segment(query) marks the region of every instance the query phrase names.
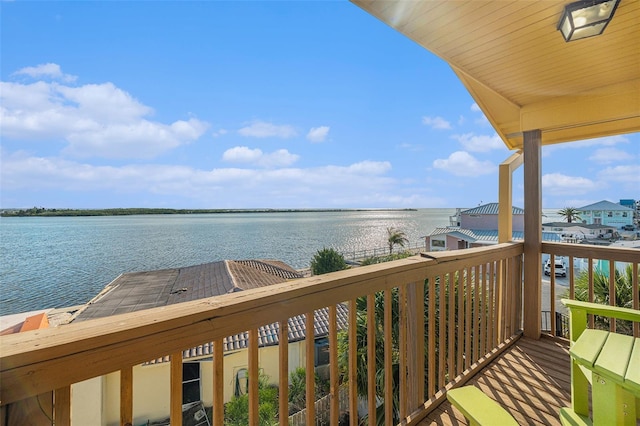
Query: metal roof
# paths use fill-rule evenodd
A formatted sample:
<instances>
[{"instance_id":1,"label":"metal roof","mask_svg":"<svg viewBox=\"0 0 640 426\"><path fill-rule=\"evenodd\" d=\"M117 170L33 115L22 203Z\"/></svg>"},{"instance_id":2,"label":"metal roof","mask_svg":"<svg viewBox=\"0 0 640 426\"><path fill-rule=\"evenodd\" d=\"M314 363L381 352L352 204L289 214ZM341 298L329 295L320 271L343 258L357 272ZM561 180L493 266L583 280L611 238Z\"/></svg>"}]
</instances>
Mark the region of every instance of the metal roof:
<instances>
[{"instance_id":1,"label":"metal roof","mask_svg":"<svg viewBox=\"0 0 640 426\"><path fill-rule=\"evenodd\" d=\"M584 211L606 211L604 210L613 211L624 211L633 212L633 209L623 206L622 205L605 200L578 208L577 210Z\"/></svg>"},{"instance_id":2,"label":"metal roof","mask_svg":"<svg viewBox=\"0 0 640 426\"><path fill-rule=\"evenodd\" d=\"M468 215L498 215L499 203L490 203L483 205L462 211L461 210L461 214ZM518 207L512 206L512 215L524 215L524 210Z\"/></svg>"},{"instance_id":3,"label":"metal roof","mask_svg":"<svg viewBox=\"0 0 640 426\"><path fill-rule=\"evenodd\" d=\"M474 230L455 227L449 227L447 228L437 228L429 234L429 236L448 235L455 236L464 240L480 244L492 244L498 242L498 230ZM542 240L550 242L561 242L561 238L556 233L550 232L542 232ZM512 231L512 241L524 241L524 233L521 231Z\"/></svg>"},{"instance_id":4,"label":"metal roof","mask_svg":"<svg viewBox=\"0 0 640 426\"><path fill-rule=\"evenodd\" d=\"M557 28L564 7L571 0L524 1L520 0L430 1L400 0L350 0L355 4L447 62L465 86L509 149L520 149L523 143L523 131L541 130L543 145L640 131L640 0L621 0L613 18L602 35L566 43Z\"/></svg>"}]
</instances>

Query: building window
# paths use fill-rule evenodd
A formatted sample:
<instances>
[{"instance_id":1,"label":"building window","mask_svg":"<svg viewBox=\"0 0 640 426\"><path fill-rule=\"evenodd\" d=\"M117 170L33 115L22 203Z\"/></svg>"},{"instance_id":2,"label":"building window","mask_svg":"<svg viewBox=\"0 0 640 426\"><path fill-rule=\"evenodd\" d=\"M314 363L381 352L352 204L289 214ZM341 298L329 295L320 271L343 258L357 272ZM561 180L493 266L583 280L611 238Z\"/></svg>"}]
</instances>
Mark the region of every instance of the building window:
<instances>
[{"instance_id":1,"label":"building window","mask_svg":"<svg viewBox=\"0 0 640 426\"><path fill-rule=\"evenodd\" d=\"M622 212L622 217L627 217L627 212Z\"/></svg>"},{"instance_id":2,"label":"building window","mask_svg":"<svg viewBox=\"0 0 640 426\"><path fill-rule=\"evenodd\" d=\"M315 341L315 355L314 366L317 367L323 365L329 365L329 343L327 338L322 338Z\"/></svg>"},{"instance_id":3,"label":"building window","mask_svg":"<svg viewBox=\"0 0 640 426\"><path fill-rule=\"evenodd\" d=\"M186 404L199 401L201 400L200 389L200 364L197 362L187 362L183 364L183 404Z\"/></svg>"},{"instance_id":4,"label":"building window","mask_svg":"<svg viewBox=\"0 0 640 426\"><path fill-rule=\"evenodd\" d=\"M234 395L237 397L244 395L248 393L248 371L246 368L242 368L237 371L235 376Z\"/></svg>"},{"instance_id":5,"label":"building window","mask_svg":"<svg viewBox=\"0 0 640 426\"><path fill-rule=\"evenodd\" d=\"M613 214L610 210L607 214L607 217L613 217Z\"/></svg>"},{"instance_id":6,"label":"building window","mask_svg":"<svg viewBox=\"0 0 640 426\"><path fill-rule=\"evenodd\" d=\"M431 243L432 247L440 247L444 248L445 246L445 241L443 240L432 240Z\"/></svg>"}]
</instances>

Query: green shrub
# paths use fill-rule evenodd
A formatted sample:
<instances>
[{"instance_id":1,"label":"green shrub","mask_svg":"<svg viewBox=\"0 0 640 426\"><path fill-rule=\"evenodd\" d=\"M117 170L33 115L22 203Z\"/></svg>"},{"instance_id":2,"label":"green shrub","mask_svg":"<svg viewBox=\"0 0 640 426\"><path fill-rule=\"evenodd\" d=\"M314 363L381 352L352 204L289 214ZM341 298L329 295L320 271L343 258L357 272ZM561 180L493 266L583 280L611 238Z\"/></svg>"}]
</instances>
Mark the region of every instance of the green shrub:
<instances>
[{"instance_id":1,"label":"green shrub","mask_svg":"<svg viewBox=\"0 0 640 426\"><path fill-rule=\"evenodd\" d=\"M348 267L343 256L334 249L330 248L324 248L318 251L314 256L311 262L311 270L314 276L337 271L347 269Z\"/></svg>"}]
</instances>

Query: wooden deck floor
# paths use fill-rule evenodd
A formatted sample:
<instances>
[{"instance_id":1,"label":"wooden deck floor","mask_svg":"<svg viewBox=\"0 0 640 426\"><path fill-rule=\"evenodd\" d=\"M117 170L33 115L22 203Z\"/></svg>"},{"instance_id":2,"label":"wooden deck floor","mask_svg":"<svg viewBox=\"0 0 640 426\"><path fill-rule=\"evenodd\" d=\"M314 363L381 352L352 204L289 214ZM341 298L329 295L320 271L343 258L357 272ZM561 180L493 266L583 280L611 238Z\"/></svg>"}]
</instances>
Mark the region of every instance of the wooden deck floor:
<instances>
[{"instance_id":1,"label":"wooden deck floor","mask_svg":"<svg viewBox=\"0 0 640 426\"><path fill-rule=\"evenodd\" d=\"M476 386L499 403L522 425L560 425L558 414L561 407L570 405L570 366L567 342L547 337L537 340L522 338L471 379L467 384ZM467 425L466 421L462 414L445 401L423 421L419 425Z\"/></svg>"}]
</instances>

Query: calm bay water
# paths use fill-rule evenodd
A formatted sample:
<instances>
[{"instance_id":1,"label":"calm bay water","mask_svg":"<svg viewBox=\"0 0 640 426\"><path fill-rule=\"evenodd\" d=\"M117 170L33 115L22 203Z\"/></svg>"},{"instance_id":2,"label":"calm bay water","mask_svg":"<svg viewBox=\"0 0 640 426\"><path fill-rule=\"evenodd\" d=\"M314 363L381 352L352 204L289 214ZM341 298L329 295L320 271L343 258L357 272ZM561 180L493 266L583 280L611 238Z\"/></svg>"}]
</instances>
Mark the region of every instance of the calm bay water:
<instances>
[{"instance_id":1,"label":"calm bay water","mask_svg":"<svg viewBox=\"0 0 640 426\"><path fill-rule=\"evenodd\" d=\"M367 250L386 246L386 227L395 227L405 232L412 247L423 242L422 237L437 227L446 226L455 209L420 209L416 211L375 211L243 213L195 215L156 215L107 217L13 218L0 218L0 315L46 308L70 306L87 302L121 273L187 266L228 259L279 259L298 269L306 268L316 251L327 246L343 252Z\"/></svg>"}]
</instances>

